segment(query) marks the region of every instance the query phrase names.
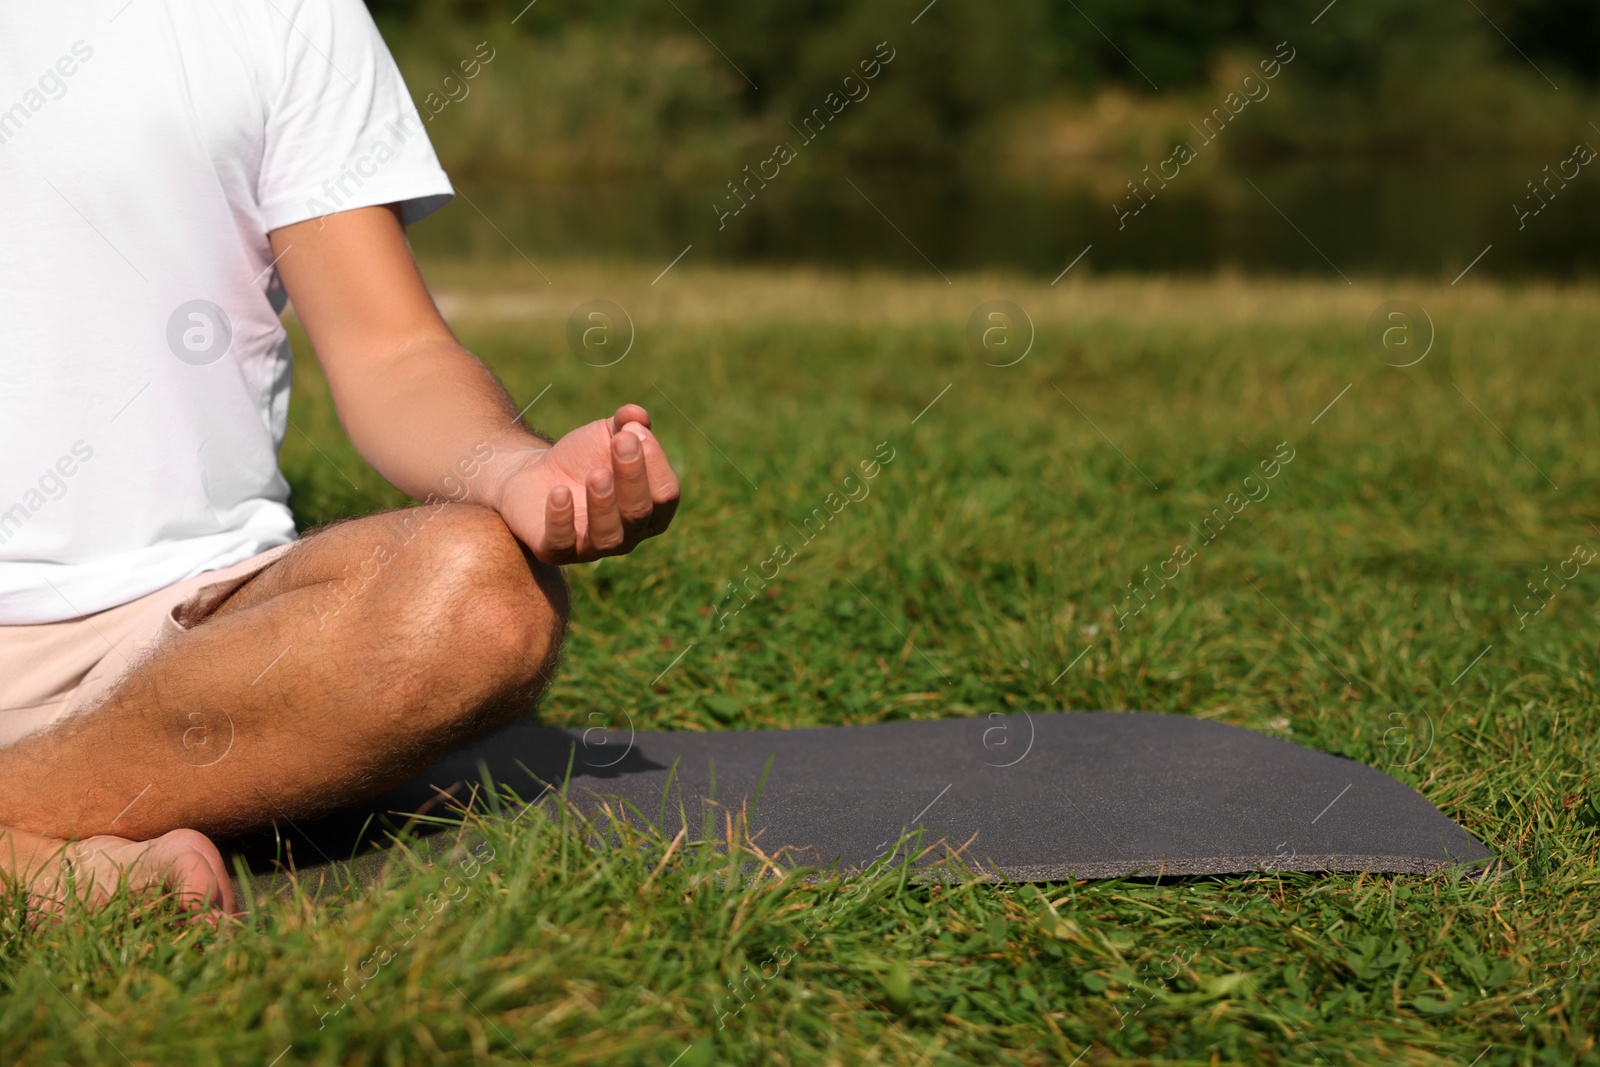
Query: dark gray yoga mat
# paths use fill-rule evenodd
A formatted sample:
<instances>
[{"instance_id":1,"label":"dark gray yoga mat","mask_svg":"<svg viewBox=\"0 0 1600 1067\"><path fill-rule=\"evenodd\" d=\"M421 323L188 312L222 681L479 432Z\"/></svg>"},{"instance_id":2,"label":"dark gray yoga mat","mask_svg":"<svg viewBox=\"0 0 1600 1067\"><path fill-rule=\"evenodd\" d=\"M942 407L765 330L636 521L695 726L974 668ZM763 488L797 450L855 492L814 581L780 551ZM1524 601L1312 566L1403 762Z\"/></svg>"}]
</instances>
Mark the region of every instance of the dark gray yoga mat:
<instances>
[{"instance_id":1,"label":"dark gray yoga mat","mask_svg":"<svg viewBox=\"0 0 1600 1067\"><path fill-rule=\"evenodd\" d=\"M382 844L381 824L398 825L397 813L447 810L440 789L464 799L487 772L528 799L561 786L577 809L594 814L605 801L674 835L687 820L690 840L699 836L708 805L722 834L722 808L749 805L749 831L763 851L801 864L861 869L891 849L904 831L923 830L922 847L942 841L971 867L1019 881L1138 876L1208 875L1263 870L1427 873L1458 864L1479 871L1494 858L1490 850L1407 786L1361 763L1239 728L1184 716L1146 713L1047 712L936 721L784 730L677 733L584 732L524 724L510 726L437 762L421 776L369 803L316 823L278 828L302 868L349 858L359 842ZM268 854L259 841L242 849L259 867ZM552 813L558 798L547 793L538 803Z\"/></svg>"}]
</instances>

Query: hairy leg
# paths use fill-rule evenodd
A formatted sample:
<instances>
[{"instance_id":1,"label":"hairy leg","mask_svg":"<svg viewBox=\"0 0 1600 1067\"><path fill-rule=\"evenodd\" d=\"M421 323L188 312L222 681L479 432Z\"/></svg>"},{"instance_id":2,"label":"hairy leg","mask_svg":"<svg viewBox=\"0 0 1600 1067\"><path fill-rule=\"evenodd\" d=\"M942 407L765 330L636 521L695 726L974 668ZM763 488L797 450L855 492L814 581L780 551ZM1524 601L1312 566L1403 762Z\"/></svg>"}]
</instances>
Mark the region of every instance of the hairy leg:
<instances>
[{"instance_id":1,"label":"hairy leg","mask_svg":"<svg viewBox=\"0 0 1600 1067\"><path fill-rule=\"evenodd\" d=\"M360 799L421 770L439 754L525 711L547 684L558 660L568 607L560 573L531 559L494 512L468 504L410 508L346 522L317 531L238 591L209 617L138 663L98 705L0 752L0 825L47 840L113 835L144 843L180 828L221 835L259 827L275 819L309 817ZM9 854L0 838L0 869Z\"/></svg>"}]
</instances>

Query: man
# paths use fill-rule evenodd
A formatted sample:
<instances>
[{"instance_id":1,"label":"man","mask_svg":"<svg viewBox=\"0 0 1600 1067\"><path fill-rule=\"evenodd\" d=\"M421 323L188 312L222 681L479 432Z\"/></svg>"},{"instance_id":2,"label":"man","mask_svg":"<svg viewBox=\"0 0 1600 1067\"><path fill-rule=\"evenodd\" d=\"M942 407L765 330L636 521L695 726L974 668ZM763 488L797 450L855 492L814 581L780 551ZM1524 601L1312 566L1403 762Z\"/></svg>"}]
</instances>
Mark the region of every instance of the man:
<instances>
[{"instance_id":1,"label":"man","mask_svg":"<svg viewBox=\"0 0 1600 1067\"><path fill-rule=\"evenodd\" d=\"M557 565L624 553L669 524L679 485L641 407L628 404L550 444L521 425L515 404L442 322L415 267L402 229L453 195L398 72L360 0L85 0L69 5L0 9L0 347L0 871L47 904L74 886L92 903L123 879L135 890L172 890L193 907L235 906L213 836L334 809L410 777L446 749L525 712L550 680L568 610ZM391 484L428 505L338 523L297 540L276 458L287 427L289 349L278 315L289 299L307 330L352 443Z\"/></svg>"}]
</instances>

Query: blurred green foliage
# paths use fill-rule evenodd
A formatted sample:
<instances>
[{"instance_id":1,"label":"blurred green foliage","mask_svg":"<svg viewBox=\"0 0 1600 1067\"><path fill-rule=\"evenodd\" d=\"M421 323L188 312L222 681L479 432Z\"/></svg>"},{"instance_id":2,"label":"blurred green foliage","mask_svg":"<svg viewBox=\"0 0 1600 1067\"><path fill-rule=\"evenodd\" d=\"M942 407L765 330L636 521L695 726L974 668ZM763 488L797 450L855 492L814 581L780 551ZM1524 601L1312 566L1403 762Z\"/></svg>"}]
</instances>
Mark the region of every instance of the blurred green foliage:
<instances>
[{"instance_id":1,"label":"blurred green foliage","mask_svg":"<svg viewBox=\"0 0 1600 1067\"><path fill-rule=\"evenodd\" d=\"M869 87L877 102L856 108L806 152L807 167L840 163L988 165L1003 140L1032 137L1029 106L1079 107L1112 88L1167 112L1149 122L1169 126L1173 108L1203 113L1282 40L1295 48L1295 64L1273 87L1279 102L1253 111L1226 147L1231 155L1443 158L1542 151L1580 135L1600 70L1600 10L1547 0L1339 2L1274 5L1258 0L1013 0L983 6L966 0L792 0L745 0L602 0L581 6L541 0L368 0L419 99L482 40L497 50L491 74L471 87L490 102L463 108L434 134L455 170L581 176L716 169L762 157L885 41L896 58Z\"/></svg>"}]
</instances>

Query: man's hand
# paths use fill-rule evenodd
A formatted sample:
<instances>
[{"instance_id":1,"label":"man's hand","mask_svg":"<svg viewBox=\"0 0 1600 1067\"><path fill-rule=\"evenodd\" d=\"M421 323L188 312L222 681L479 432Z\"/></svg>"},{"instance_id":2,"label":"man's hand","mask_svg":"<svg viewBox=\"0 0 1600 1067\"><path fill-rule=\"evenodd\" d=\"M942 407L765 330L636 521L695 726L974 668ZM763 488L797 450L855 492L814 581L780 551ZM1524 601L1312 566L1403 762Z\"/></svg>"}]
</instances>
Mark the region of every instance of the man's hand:
<instances>
[{"instance_id":1,"label":"man's hand","mask_svg":"<svg viewBox=\"0 0 1600 1067\"><path fill-rule=\"evenodd\" d=\"M678 480L659 442L650 431L650 417L643 407L627 403L609 419L598 420L567 433L550 447L513 454L506 474L498 481L492 502L514 534L543 562L554 564L584 562L631 551L639 542L666 530L678 505L680 489Z\"/></svg>"}]
</instances>

